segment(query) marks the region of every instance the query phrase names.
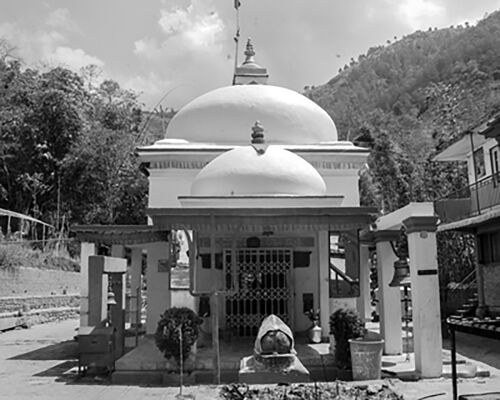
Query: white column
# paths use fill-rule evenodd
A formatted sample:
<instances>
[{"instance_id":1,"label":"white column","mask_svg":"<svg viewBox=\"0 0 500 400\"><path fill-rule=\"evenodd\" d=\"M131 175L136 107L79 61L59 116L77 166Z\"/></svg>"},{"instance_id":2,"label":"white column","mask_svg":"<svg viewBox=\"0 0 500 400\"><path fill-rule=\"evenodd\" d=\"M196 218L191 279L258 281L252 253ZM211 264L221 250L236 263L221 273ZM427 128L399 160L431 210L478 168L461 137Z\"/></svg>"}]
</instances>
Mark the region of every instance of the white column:
<instances>
[{"instance_id":1,"label":"white column","mask_svg":"<svg viewBox=\"0 0 500 400\"><path fill-rule=\"evenodd\" d=\"M442 373L442 344L440 310L439 281L437 258L436 229L437 218L433 216L411 217L402 222L407 229L409 253L412 296L413 329L416 372L423 378L429 378L440 377Z\"/></svg>"},{"instance_id":2,"label":"white column","mask_svg":"<svg viewBox=\"0 0 500 400\"><path fill-rule=\"evenodd\" d=\"M360 256L359 287L360 285L360 295L357 299L357 310L362 319L366 322L371 320L371 309L370 286L370 270L369 253L369 249L368 245L360 244L359 248Z\"/></svg>"},{"instance_id":3,"label":"white column","mask_svg":"<svg viewBox=\"0 0 500 400\"><path fill-rule=\"evenodd\" d=\"M129 313L127 297L127 282L129 273L129 269L127 266L127 272L121 275L120 278L122 281L122 303L124 307L125 311L125 322L128 322L127 316ZM111 257L121 258L125 258L125 246L120 244L113 244L111 247ZM104 279L109 279L106 275Z\"/></svg>"},{"instance_id":4,"label":"white column","mask_svg":"<svg viewBox=\"0 0 500 400\"><path fill-rule=\"evenodd\" d=\"M138 319L137 317L138 306L139 304L139 314L142 301L141 288L141 281L142 259L142 248L138 248L134 247L131 251L131 265L130 270L131 274L130 287L131 292L130 297L130 321L132 326L141 325L140 314Z\"/></svg>"},{"instance_id":5,"label":"white column","mask_svg":"<svg viewBox=\"0 0 500 400\"><path fill-rule=\"evenodd\" d=\"M402 354L401 296L399 287L390 287L389 285L394 274L394 269L393 265L397 258L391 247L390 240L394 241L398 239L399 231L376 231L375 236L377 255L378 297L380 314L380 332L384 340L384 353L388 355Z\"/></svg>"},{"instance_id":6,"label":"white column","mask_svg":"<svg viewBox=\"0 0 500 400\"><path fill-rule=\"evenodd\" d=\"M81 242L80 263L80 283L81 281L80 290L80 327L88 326L88 314L89 306L88 302L89 282L89 265L88 256L95 255L96 249L94 243L86 242Z\"/></svg>"},{"instance_id":7,"label":"white column","mask_svg":"<svg viewBox=\"0 0 500 400\"><path fill-rule=\"evenodd\" d=\"M170 279L170 270L166 267L165 263L158 263L162 260L168 260L169 254L169 243L165 242L155 242L147 245L147 309L146 334L154 334L161 315L167 309L171 306Z\"/></svg>"},{"instance_id":8,"label":"white column","mask_svg":"<svg viewBox=\"0 0 500 400\"><path fill-rule=\"evenodd\" d=\"M319 294L320 316L320 321L322 329L322 333L323 337L328 337L330 330L329 326L330 308L329 279L329 235L328 231L319 231L317 237L317 245L319 269Z\"/></svg>"}]
</instances>

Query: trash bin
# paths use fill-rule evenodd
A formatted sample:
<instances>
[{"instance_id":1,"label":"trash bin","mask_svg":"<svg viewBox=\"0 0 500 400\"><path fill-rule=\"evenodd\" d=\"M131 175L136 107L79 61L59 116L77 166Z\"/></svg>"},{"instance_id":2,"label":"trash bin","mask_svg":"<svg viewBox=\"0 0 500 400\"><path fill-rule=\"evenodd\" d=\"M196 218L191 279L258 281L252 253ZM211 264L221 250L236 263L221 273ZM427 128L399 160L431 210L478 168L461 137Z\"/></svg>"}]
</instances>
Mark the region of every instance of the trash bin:
<instances>
[{"instance_id":1,"label":"trash bin","mask_svg":"<svg viewBox=\"0 0 500 400\"><path fill-rule=\"evenodd\" d=\"M384 341L383 339L361 338L349 339L352 367L353 380L357 381L362 380L374 380L381 379L382 355Z\"/></svg>"}]
</instances>

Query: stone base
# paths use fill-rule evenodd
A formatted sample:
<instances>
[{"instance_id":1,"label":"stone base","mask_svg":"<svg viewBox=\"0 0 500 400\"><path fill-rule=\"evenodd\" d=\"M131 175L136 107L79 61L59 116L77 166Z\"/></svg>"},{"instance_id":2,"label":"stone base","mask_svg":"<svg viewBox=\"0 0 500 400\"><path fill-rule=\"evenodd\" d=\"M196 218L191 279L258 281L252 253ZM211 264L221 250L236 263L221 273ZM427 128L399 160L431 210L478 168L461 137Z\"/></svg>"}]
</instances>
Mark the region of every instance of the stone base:
<instances>
[{"instance_id":1,"label":"stone base","mask_svg":"<svg viewBox=\"0 0 500 400\"><path fill-rule=\"evenodd\" d=\"M240 363L240 369L238 374L239 382L249 384L265 384L288 383L310 382L310 373L295 355L291 365L282 371L278 372L274 371L256 370L255 365L255 361L253 355L242 359Z\"/></svg>"}]
</instances>

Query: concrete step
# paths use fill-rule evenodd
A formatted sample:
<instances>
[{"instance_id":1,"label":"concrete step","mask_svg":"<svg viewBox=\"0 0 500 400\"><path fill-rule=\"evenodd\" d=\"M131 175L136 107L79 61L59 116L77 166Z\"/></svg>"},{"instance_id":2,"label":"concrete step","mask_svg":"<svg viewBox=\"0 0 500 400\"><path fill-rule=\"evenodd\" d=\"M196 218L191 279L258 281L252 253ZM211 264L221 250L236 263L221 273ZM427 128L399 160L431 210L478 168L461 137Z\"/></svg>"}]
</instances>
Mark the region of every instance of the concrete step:
<instances>
[{"instance_id":1,"label":"concrete step","mask_svg":"<svg viewBox=\"0 0 500 400\"><path fill-rule=\"evenodd\" d=\"M483 368L471 362L463 362L463 359L462 362L457 362L457 376L460 378L490 377L490 371ZM442 376L445 378L452 378L452 368L451 361L449 364L445 361L443 365L443 372Z\"/></svg>"}]
</instances>

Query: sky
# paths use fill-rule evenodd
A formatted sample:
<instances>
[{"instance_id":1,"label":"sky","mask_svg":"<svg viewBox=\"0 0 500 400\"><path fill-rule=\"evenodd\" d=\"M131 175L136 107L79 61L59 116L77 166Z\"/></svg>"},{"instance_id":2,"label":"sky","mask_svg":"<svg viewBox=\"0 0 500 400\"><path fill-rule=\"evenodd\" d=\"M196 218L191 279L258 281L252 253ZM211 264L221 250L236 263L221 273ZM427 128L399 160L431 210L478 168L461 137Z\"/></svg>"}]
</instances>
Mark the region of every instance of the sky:
<instances>
[{"instance_id":1,"label":"sky","mask_svg":"<svg viewBox=\"0 0 500 400\"><path fill-rule=\"evenodd\" d=\"M61 65L77 72L83 67L90 64L97 65L102 73L95 79L114 79L123 87L140 93L140 100L148 109L158 106L179 108L194 98L212 89L231 84L234 65L236 20L233 0L0 0L0 39L6 40L25 64L43 69ZM500 8L499 0L240 0L240 63L247 36L251 37L255 47L257 63L267 67L270 75L269 83L300 91L306 86L323 84L337 74L338 69L370 48L418 30L426 30L430 27L442 28L467 22L474 24L486 15Z\"/></svg>"}]
</instances>

